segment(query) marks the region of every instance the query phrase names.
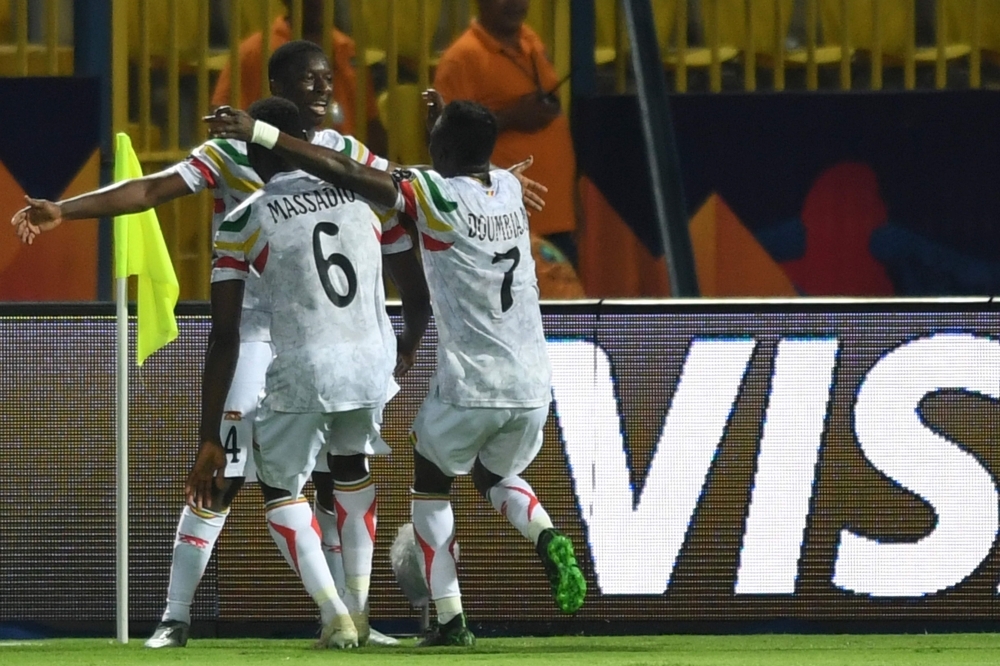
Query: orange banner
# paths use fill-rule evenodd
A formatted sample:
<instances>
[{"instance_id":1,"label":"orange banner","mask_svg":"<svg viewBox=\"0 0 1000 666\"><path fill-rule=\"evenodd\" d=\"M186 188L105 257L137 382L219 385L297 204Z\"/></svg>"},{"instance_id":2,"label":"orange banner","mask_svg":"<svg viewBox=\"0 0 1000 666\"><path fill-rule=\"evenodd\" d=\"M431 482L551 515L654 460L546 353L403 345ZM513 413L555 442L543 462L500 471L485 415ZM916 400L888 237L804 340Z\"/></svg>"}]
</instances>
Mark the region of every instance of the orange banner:
<instances>
[{"instance_id":1,"label":"orange banner","mask_svg":"<svg viewBox=\"0 0 1000 666\"><path fill-rule=\"evenodd\" d=\"M95 300L97 296L98 226L96 220L78 220L67 222L60 228L39 238L30 246L21 244L9 224L10 219L24 204L25 192L4 165L0 162L0 222L8 228L0 232L0 301L80 301ZM63 199L95 189L99 183L100 152L95 150L62 194Z\"/></svg>"}]
</instances>

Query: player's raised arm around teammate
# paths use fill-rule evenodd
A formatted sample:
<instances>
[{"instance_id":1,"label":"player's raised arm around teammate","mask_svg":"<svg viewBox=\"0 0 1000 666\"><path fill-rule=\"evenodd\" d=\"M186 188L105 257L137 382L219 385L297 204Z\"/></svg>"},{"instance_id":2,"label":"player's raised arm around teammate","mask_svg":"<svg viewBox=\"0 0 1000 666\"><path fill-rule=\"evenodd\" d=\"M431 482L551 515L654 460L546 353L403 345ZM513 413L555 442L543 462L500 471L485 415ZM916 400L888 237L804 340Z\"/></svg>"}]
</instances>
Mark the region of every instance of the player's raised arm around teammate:
<instances>
[{"instance_id":1,"label":"player's raised arm around teammate","mask_svg":"<svg viewBox=\"0 0 1000 666\"><path fill-rule=\"evenodd\" d=\"M213 136L243 140L269 149L295 166L334 185L353 191L371 203L386 208L393 208L397 198L397 192L393 178L388 172L370 168L339 152L301 140L260 121L254 121L246 112L224 108L217 110L215 118L206 118L212 129Z\"/></svg>"},{"instance_id":2,"label":"player's raised arm around teammate","mask_svg":"<svg viewBox=\"0 0 1000 666\"><path fill-rule=\"evenodd\" d=\"M221 106L214 114L203 119L209 124L213 137L249 142L253 139L254 123L245 112ZM508 170L519 181L526 209L542 210L545 206L545 200L542 195L548 192L548 188L524 175L534 160L530 157L512 166ZM280 154L297 167L320 178L324 178L312 168L322 169L323 151L301 151L299 145L293 142L284 144L278 149ZM440 94L433 90L428 90L424 94L430 112L428 118L428 128L436 117L435 108L439 114L442 103ZM402 167L397 164L389 162L383 165L390 172ZM367 162L353 156L354 161ZM372 199L368 200L384 205ZM263 143L267 147L273 147Z\"/></svg>"}]
</instances>

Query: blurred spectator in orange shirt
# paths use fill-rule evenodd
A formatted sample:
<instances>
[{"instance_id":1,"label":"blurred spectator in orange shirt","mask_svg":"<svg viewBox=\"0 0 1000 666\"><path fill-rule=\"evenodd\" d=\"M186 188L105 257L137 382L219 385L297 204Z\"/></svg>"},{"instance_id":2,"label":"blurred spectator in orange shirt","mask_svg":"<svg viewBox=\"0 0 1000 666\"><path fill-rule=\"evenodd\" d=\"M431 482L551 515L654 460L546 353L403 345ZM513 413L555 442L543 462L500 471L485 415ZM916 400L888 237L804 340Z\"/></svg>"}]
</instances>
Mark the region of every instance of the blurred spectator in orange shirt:
<instances>
[{"instance_id":1,"label":"blurred spectator in orange shirt","mask_svg":"<svg viewBox=\"0 0 1000 666\"><path fill-rule=\"evenodd\" d=\"M560 82L553 67L546 57L544 45L536 33L523 23L528 11L528 0L478 0L479 14L465 33L445 51L436 72L434 85L447 102L456 99L473 100L489 108L496 114L500 132L492 158L494 164L505 169L532 154L535 162L526 175L548 187L545 211L531 213L530 224L532 233L546 237L576 264L576 248L573 236L576 226L575 188L576 166L568 120L562 112L555 92Z\"/></svg>"},{"instance_id":2,"label":"blurred spectator in orange shirt","mask_svg":"<svg viewBox=\"0 0 1000 666\"><path fill-rule=\"evenodd\" d=\"M355 55L355 45L353 39L332 27L333 54L330 60L334 75L333 95L342 115L342 121L333 123L335 129L345 135L354 134L357 126L355 115L356 76L351 61ZM239 49L241 91L239 107L245 109L262 96L261 63L263 48L263 34L258 32L243 40ZM376 154L385 155L387 151L387 138L385 129L380 122L373 87L369 78L367 109L368 113L366 145ZM302 38L322 45L322 0L304 0ZM271 53L278 47L292 40L292 31L289 22L289 0L283 0L286 8L286 16L277 17L271 27L269 42ZM219 107L230 103L231 78L230 66L228 62L221 72L212 95L212 104Z\"/></svg>"}]
</instances>

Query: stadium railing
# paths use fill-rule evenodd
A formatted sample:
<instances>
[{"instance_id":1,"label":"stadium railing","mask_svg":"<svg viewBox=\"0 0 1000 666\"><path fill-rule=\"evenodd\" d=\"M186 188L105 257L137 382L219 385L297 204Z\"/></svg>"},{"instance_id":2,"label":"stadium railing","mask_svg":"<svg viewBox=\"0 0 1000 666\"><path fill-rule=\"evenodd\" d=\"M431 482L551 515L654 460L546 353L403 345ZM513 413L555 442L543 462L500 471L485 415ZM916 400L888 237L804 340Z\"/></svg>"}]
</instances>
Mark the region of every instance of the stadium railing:
<instances>
[{"instance_id":1,"label":"stadium railing","mask_svg":"<svg viewBox=\"0 0 1000 666\"><path fill-rule=\"evenodd\" d=\"M68 76L73 74L73 47L60 42L60 0L44 0L32 3L27 0L0 0L0 76ZM29 4L34 4L33 9L40 10L40 35L30 40Z\"/></svg>"},{"instance_id":2,"label":"stadium railing","mask_svg":"<svg viewBox=\"0 0 1000 666\"><path fill-rule=\"evenodd\" d=\"M688 0L652 0L661 56L675 92L693 90L691 74L699 71L709 91L785 89L787 75L795 71L799 88L819 89L822 68L837 68L836 84L840 89L885 87L885 70L902 75L897 85L910 90L918 86L917 71L933 67L933 87L946 88L952 62L968 69L968 87L981 87L984 62L995 66L1000 58L1000 0L934 0L933 43L918 43L917 0L700 0L690 12ZM278 0L229 0L218 15L206 0L112 0L114 52L112 110L114 130L130 132L146 173L181 159L207 135L199 119L209 108L215 77L228 64L231 70L231 104L240 100L239 46L242 40L258 31L266 32L285 6ZM420 153L418 118L394 116L389 123L385 111L412 106L413 91L430 85L439 53L465 29L475 6L471 0L333 0L323 3L323 48L332 51L330 30L344 7L350 10L350 34L356 45L356 118L367 117L367 87L376 79L390 158L400 160ZM82 5L61 0L0 0L0 76L72 75L73 47L65 33L72 11ZM205 194L169 203L158 210L182 286L182 299L206 299L209 286L210 231L207 225L190 223L208 218L213 202ZM630 85L629 48L623 13L617 0L595 0L595 62L606 70L616 92L626 92ZM570 0L533 0L527 21L546 42L560 78L570 72ZM290 0L292 37L300 37L303 0ZM265 38L261 60L263 93L268 94L266 68L271 46ZM572 81L558 90L565 108L569 108ZM363 142L368 137L364 121L354 131Z\"/></svg>"}]
</instances>

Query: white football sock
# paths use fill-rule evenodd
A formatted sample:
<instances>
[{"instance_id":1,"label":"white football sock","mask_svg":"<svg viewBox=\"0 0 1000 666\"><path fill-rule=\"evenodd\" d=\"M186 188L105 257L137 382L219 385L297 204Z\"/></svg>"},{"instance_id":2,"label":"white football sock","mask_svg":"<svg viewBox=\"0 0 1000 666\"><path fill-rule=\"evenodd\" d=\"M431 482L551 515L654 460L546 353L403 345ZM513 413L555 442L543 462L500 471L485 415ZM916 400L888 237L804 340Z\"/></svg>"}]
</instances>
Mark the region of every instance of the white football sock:
<instances>
[{"instance_id":1,"label":"white football sock","mask_svg":"<svg viewBox=\"0 0 1000 666\"><path fill-rule=\"evenodd\" d=\"M455 553L455 522L450 500L447 496L424 494L413 491L412 495L411 512L415 538L419 548L419 557L431 597L435 604L440 622L446 622L462 611ZM456 602L458 611L454 612Z\"/></svg>"},{"instance_id":2,"label":"white football sock","mask_svg":"<svg viewBox=\"0 0 1000 666\"><path fill-rule=\"evenodd\" d=\"M320 528L324 555L334 580L339 596L344 599L346 593L346 583L341 543L337 523L337 514L326 509L317 502L315 506L315 515Z\"/></svg>"},{"instance_id":3,"label":"white football sock","mask_svg":"<svg viewBox=\"0 0 1000 666\"><path fill-rule=\"evenodd\" d=\"M371 576L377 518L377 505L375 484L367 474L363 479L347 483L334 480L334 498L339 528L348 604L352 611L361 613L366 607Z\"/></svg>"},{"instance_id":4,"label":"white football sock","mask_svg":"<svg viewBox=\"0 0 1000 666\"><path fill-rule=\"evenodd\" d=\"M439 624L445 624L458 615L462 614L463 609L460 595L457 597L449 597L435 600L434 602L437 620Z\"/></svg>"},{"instance_id":5,"label":"white football sock","mask_svg":"<svg viewBox=\"0 0 1000 666\"><path fill-rule=\"evenodd\" d=\"M306 590L320 609L322 624L326 624L332 621L336 615L346 615L349 611L337 593L336 587L323 553L319 527L306 499L300 496L297 500L283 499L266 505L266 515L270 534L287 562L300 577Z\"/></svg>"},{"instance_id":6,"label":"white football sock","mask_svg":"<svg viewBox=\"0 0 1000 666\"><path fill-rule=\"evenodd\" d=\"M489 490L487 495L494 508L508 519L515 528L526 538L536 543L541 532L553 527L550 517L540 503L530 485L520 477L515 476L503 479Z\"/></svg>"},{"instance_id":7,"label":"white football sock","mask_svg":"<svg viewBox=\"0 0 1000 666\"><path fill-rule=\"evenodd\" d=\"M162 617L162 621L177 621L191 624L190 609L196 589L204 573L211 556L214 546L228 516L228 510L223 513L216 513L206 510L193 509L185 504L177 527L172 557L166 609Z\"/></svg>"}]
</instances>

